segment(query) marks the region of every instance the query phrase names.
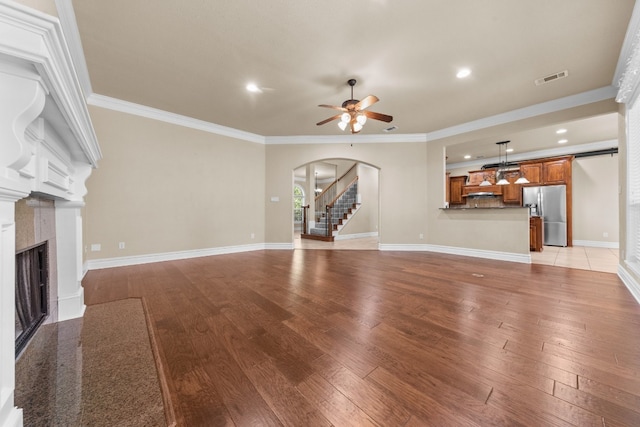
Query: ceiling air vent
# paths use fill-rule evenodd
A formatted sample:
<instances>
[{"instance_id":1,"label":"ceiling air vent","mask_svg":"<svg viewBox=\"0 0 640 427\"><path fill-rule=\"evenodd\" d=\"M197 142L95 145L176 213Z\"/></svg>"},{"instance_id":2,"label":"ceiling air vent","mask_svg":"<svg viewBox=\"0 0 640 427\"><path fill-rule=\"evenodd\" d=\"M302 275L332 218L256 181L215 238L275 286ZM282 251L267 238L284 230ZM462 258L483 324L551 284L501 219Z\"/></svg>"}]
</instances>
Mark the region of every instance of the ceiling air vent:
<instances>
[{"instance_id":1,"label":"ceiling air vent","mask_svg":"<svg viewBox=\"0 0 640 427\"><path fill-rule=\"evenodd\" d=\"M538 85L546 84L546 83L560 79L568 76L568 70L566 70L535 80L535 84Z\"/></svg>"},{"instance_id":2,"label":"ceiling air vent","mask_svg":"<svg viewBox=\"0 0 640 427\"><path fill-rule=\"evenodd\" d=\"M397 128L398 130L398 127L394 125L391 126L387 128L383 129L383 131L387 132L391 132L396 130Z\"/></svg>"}]
</instances>

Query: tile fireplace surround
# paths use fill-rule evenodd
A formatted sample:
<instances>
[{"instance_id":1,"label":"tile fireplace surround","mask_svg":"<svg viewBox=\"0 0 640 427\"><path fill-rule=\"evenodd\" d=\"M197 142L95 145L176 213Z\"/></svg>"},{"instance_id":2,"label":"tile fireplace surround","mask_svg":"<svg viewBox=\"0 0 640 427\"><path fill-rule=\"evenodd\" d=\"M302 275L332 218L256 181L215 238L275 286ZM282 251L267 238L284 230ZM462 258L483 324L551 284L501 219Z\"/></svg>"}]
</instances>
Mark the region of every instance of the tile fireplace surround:
<instances>
[{"instance_id":1,"label":"tile fireplace surround","mask_svg":"<svg viewBox=\"0 0 640 427\"><path fill-rule=\"evenodd\" d=\"M16 202L34 195L49 202L55 212L55 242L57 257L56 265L50 267L55 270L57 286L55 291L58 321L82 317L85 308L82 284L82 223L81 210L86 192L85 181L102 157L73 64L57 19L13 2L1 2L0 7L0 107L0 416L0 426L21 426L23 422L22 410L14 406L15 372L14 342L15 338L15 305Z\"/></svg>"}]
</instances>

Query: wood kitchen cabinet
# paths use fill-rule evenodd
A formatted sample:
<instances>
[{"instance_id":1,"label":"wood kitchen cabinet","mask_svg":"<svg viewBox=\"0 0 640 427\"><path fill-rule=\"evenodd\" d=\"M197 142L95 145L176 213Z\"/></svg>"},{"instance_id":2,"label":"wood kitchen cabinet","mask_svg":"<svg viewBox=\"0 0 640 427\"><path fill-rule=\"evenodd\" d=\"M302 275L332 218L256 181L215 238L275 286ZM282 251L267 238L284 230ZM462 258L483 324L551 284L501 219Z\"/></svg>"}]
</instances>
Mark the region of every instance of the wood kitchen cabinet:
<instances>
[{"instance_id":1,"label":"wood kitchen cabinet","mask_svg":"<svg viewBox=\"0 0 640 427\"><path fill-rule=\"evenodd\" d=\"M476 186L483 182L484 178L486 177L488 181L495 185L496 181L496 169L486 169L488 170L483 170L469 171L469 178L468 185L472 186Z\"/></svg>"},{"instance_id":2,"label":"wood kitchen cabinet","mask_svg":"<svg viewBox=\"0 0 640 427\"><path fill-rule=\"evenodd\" d=\"M556 160L543 162L543 182L546 184L564 184L570 181L571 171L571 165L570 160L564 158Z\"/></svg>"},{"instance_id":3,"label":"wood kitchen cabinet","mask_svg":"<svg viewBox=\"0 0 640 427\"><path fill-rule=\"evenodd\" d=\"M542 163L539 162L535 163L520 163L520 170L525 178L529 181L530 184L542 184Z\"/></svg>"},{"instance_id":4,"label":"wood kitchen cabinet","mask_svg":"<svg viewBox=\"0 0 640 427\"><path fill-rule=\"evenodd\" d=\"M515 184L515 182L520 176L519 171L512 171L508 172L504 172L504 176L510 184L508 185L504 185L502 190L503 202L506 204L516 204L520 205L522 202L522 186L519 184Z\"/></svg>"},{"instance_id":5,"label":"wood kitchen cabinet","mask_svg":"<svg viewBox=\"0 0 640 427\"><path fill-rule=\"evenodd\" d=\"M463 193L463 189L467 181L467 176L454 176L449 178L449 203L453 205L458 204L465 204L466 202L464 198L462 197Z\"/></svg>"},{"instance_id":6,"label":"wood kitchen cabinet","mask_svg":"<svg viewBox=\"0 0 640 427\"><path fill-rule=\"evenodd\" d=\"M543 222L541 217L530 217L530 251L542 252L543 248Z\"/></svg>"}]
</instances>

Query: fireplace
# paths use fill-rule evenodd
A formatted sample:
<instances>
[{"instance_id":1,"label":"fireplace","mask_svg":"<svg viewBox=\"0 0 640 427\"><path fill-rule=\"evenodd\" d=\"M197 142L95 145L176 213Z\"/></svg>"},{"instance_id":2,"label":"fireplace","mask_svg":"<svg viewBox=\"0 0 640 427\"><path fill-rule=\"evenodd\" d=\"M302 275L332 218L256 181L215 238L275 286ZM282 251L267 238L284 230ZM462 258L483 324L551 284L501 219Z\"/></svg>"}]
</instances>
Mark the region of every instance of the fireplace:
<instances>
[{"instance_id":1,"label":"fireplace","mask_svg":"<svg viewBox=\"0 0 640 427\"><path fill-rule=\"evenodd\" d=\"M15 353L17 357L46 318L49 312L49 279L48 256L48 244L46 242L21 251L16 254L15 304L16 308L15 325L16 330Z\"/></svg>"}]
</instances>

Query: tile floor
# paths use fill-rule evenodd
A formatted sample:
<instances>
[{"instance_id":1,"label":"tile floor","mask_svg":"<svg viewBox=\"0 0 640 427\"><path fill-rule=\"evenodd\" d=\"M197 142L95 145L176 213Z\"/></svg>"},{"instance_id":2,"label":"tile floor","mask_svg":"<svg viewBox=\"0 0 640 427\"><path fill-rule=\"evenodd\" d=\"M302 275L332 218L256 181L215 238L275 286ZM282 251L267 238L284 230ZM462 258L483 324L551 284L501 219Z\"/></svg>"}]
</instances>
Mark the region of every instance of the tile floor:
<instances>
[{"instance_id":1,"label":"tile floor","mask_svg":"<svg viewBox=\"0 0 640 427\"><path fill-rule=\"evenodd\" d=\"M579 246L569 247L563 247L545 246L542 252L531 252L532 263L558 266L579 269L613 273L617 273L618 259L618 249ZM330 249L353 250L378 250L378 237L343 240L332 242L325 242L306 239L301 239L299 234L296 234L294 240L294 249Z\"/></svg>"},{"instance_id":2,"label":"tile floor","mask_svg":"<svg viewBox=\"0 0 640 427\"><path fill-rule=\"evenodd\" d=\"M532 263L537 264L544 264L571 268L605 272L616 273L619 261L619 253L618 249L579 246L569 247L563 247L545 246L542 252L531 252Z\"/></svg>"}]
</instances>

